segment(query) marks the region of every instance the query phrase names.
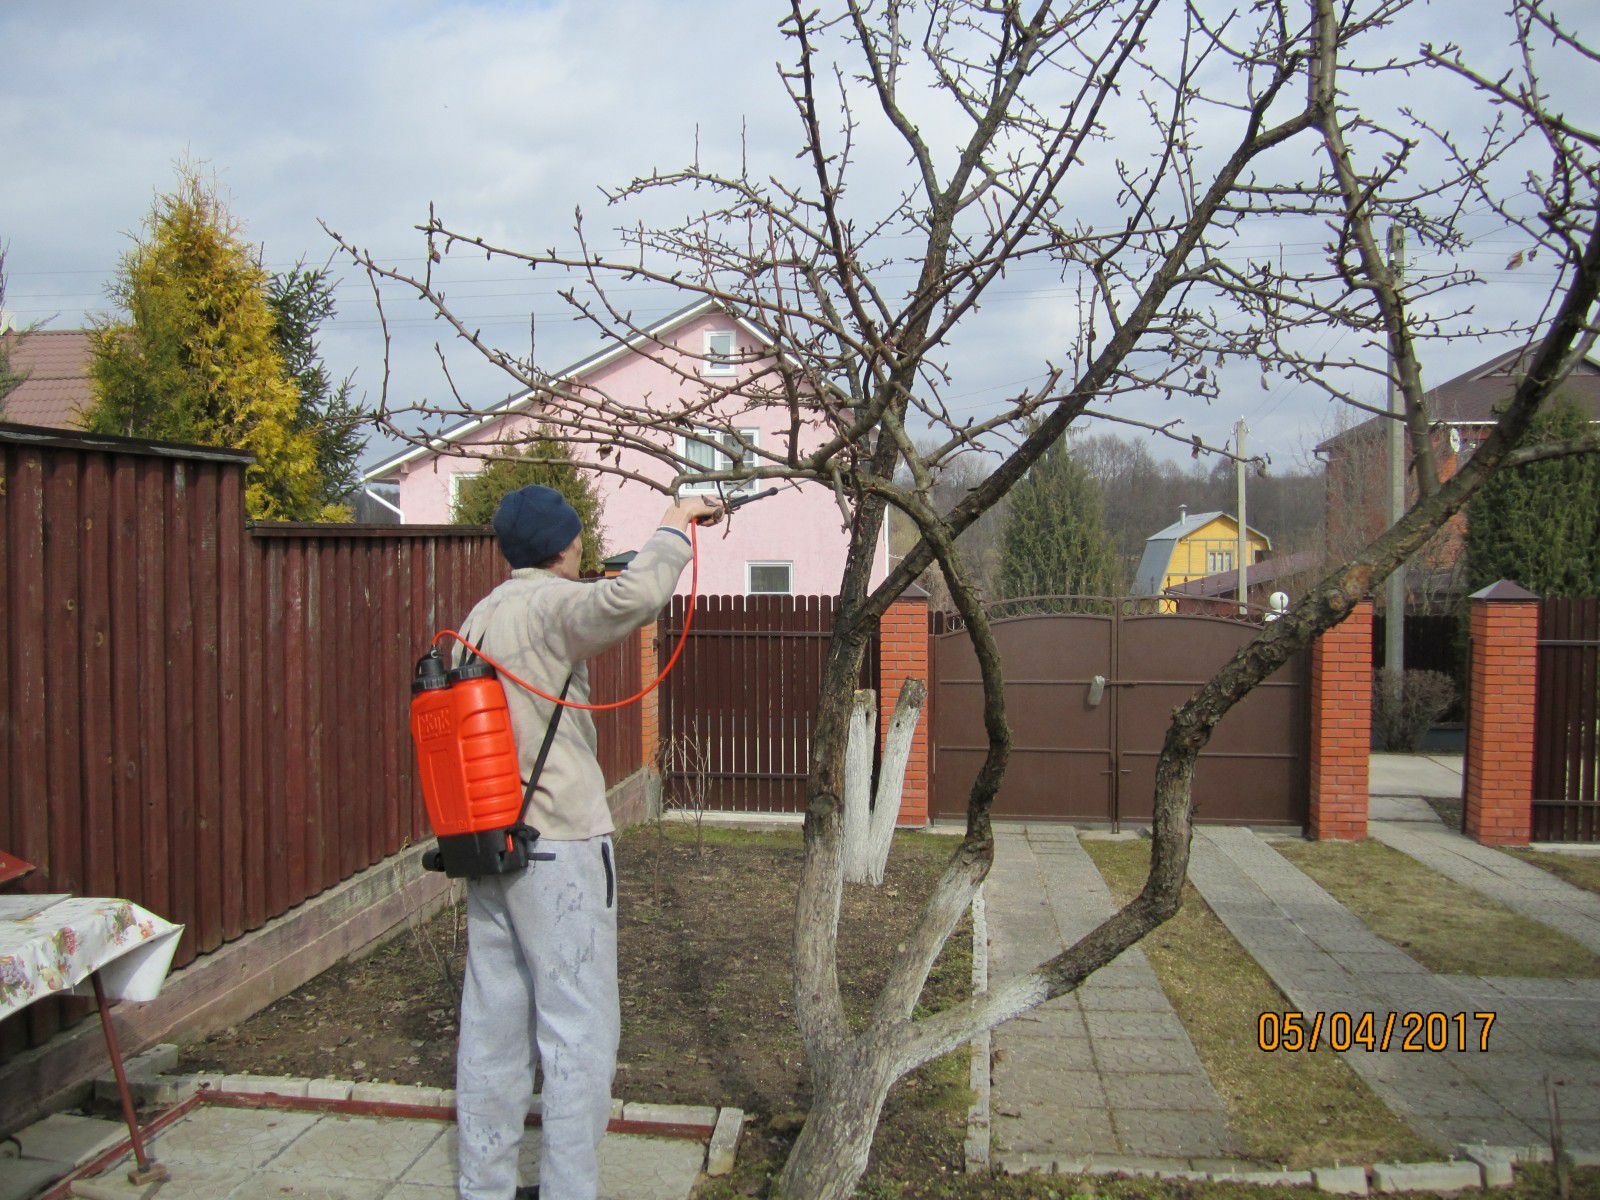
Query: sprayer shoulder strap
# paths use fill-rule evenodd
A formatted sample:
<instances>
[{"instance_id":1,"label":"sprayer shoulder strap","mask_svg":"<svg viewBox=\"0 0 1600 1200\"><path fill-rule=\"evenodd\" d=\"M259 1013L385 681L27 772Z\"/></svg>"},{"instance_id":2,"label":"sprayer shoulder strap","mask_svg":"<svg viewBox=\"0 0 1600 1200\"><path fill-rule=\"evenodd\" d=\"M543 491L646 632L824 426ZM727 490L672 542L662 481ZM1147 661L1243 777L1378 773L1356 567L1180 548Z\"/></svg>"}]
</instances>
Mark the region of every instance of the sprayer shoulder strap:
<instances>
[{"instance_id":1,"label":"sprayer shoulder strap","mask_svg":"<svg viewBox=\"0 0 1600 1200\"><path fill-rule=\"evenodd\" d=\"M531 801L551 749L556 732L565 709L565 705L557 704L545 734L524 791L524 809ZM560 693L560 699L565 700L572 681L573 673L569 671Z\"/></svg>"}]
</instances>

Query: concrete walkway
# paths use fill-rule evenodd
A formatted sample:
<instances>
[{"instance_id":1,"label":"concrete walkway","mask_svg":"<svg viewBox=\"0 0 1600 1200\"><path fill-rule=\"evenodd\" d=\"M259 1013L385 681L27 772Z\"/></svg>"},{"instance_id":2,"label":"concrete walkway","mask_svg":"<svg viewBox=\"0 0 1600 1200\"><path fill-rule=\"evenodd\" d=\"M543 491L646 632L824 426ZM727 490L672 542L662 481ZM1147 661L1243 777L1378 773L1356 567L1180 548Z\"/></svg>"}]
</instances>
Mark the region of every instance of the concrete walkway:
<instances>
[{"instance_id":1,"label":"concrete walkway","mask_svg":"<svg viewBox=\"0 0 1600 1200\"><path fill-rule=\"evenodd\" d=\"M455 1126L449 1122L388 1117L341 1116L263 1109L200 1106L155 1137L152 1152L172 1175L153 1195L161 1200L455 1200ZM700 1141L608 1134L601 1146L601 1196L607 1200L686 1200L698 1178L706 1148ZM148 1190L128 1183L126 1159L93 1179L74 1183L73 1193L84 1200L142 1200ZM525 1181L537 1181L538 1135L532 1130L523 1143L521 1170Z\"/></svg>"},{"instance_id":2,"label":"concrete walkway","mask_svg":"<svg viewBox=\"0 0 1600 1200\"><path fill-rule=\"evenodd\" d=\"M1143 953L1136 948L1093 976L1085 987L1000 1027L995 1033L991 1104L995 1164L1019 1171L1122 1156L1219 1157L1234 1153L1223 1107ZM998 831L995 864L985 885L991 980L1018 974L1073 943L1114 909L1103 879L1069 827L1033 826Z\"/></svg>"},{"instance_id":3,"label":"concrete walkway","mask_svg":"<svg viewBox=\"0 0 1600 1200\"><path fill-rule=\"evenodd\" d=\"M1459 799L1462 794L1464 761L1461 755L1374 753L1369 758L1369 794L1375 797L1390 797L1405 796Z\"/></svg>"},{"instance_id":4,"label":"concrete walkway","mask_svg":"<svg viewBox=\"0 0 1600 1200\"><path fill-rule=\"evenodd\" d=\"M1517 912L1566 935L1600 956L1600 896L1575 886L1538 867L1496 849L1482 845L1441 825L1373 821L1370 826L1371 836L1418 861L1425 866Z\"/></svg>"},{"instance_id":5,"label":"concrete walkway","mask_svg":"<svg viewBox=\"0 0 1600 1200\"><path fill-rule=\"evenodd\" d=\"M1467 1012L1467 1030L1476 1036L1475 1012L1495 1012L1487 1051L1406 1052L1397 1031L1387 1051L1352 1048L1344 1057L1386 1105L1421 1135L1448 1149L1463 1141L1515 1146L1546 1144L1548 1125L1544 1079L1557 1079L1568 1145L1578 1150L1600 1150L1600 1025L1594 1019L1600 988L1587 981L1508 980L1437 976L1367 929L1358 918L1252 832L1238 828L1203 827L1195 833L1190 878L1208 904L1289 999L1289 1007L1305 1013L1372 1012L1380 1032L1392 1013Z\"/></svg>"}]
</instances>

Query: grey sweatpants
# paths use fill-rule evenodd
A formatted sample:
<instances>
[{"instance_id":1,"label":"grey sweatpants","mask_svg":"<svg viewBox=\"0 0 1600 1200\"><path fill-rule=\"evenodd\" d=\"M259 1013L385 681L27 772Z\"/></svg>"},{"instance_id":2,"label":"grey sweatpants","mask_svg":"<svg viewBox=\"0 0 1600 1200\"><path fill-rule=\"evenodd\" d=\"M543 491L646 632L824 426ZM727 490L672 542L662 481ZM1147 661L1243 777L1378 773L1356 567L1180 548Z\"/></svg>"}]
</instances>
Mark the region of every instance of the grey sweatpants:
<instances>
[{"instance_id":1,"label":"grey sweatpants","mask_svg":"<svg viewBox=\"0 0 1600 1200\"><path fill-rule=\"evenodd\" d=\"M615 880L610 837L581 841L537 841L536 851L555 854L554 861L536 861L520 874L469 880L467 887L468 954L461 1015L456 1094L459 1188L461 1200L511 1200L517 1186L518 1153L531 1103L536 1060L543 1066L540 1200L593 1200L598 1190L597 1148L609 1121L620 1021L617 978Z\"/></svg>"}]
</instances>

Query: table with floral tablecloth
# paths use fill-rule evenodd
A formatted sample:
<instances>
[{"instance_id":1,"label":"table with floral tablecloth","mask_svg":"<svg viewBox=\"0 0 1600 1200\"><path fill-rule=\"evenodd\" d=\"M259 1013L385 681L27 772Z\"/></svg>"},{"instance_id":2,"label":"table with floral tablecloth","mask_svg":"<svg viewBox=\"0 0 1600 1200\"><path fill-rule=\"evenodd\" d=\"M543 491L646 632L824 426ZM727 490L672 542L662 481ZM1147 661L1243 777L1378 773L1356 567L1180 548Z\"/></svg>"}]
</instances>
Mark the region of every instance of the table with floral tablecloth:
<instances>
[{"instance_id":1,"label":"table with floral tablecloth","mask_svg":"<svg viewBox=\"0 0 1600 1200\"><path fill-rule=\"evenodd\" d=\"M15 894L0 896L0 1019L9 1016L48 996L67 993L94 994L137 1166L129 1172L129 1179L140 1186L168 1178L166 1169L146 1156L109 1006L112 999L144 1003L158 998L183 929L124 899Z\"/></svg>"},{"instance_id":2,"label":"table with floral tablecloth","mask_svg":"<svg viewBox=\"0 0 1600 1200\"><path fill-rule=\"evenodd\" d=\"M90 994L91 975L98 973L107 998L147 1002L158 997L183 929L126 900L55 895L0 895L0 1019L50 995L71 992Z\"/></svg>"}]
</instances>

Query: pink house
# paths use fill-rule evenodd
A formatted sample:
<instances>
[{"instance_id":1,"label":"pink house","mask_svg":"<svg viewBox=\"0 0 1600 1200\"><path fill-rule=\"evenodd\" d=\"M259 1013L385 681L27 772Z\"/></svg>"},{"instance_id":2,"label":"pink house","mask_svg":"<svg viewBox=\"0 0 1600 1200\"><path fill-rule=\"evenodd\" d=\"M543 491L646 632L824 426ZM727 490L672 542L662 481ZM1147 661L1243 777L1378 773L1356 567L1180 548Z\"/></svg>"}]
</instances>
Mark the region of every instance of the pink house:
<instances>
[{"instance_id":1,"label":"pink house","mask_svg":"<svg viewBox=\"0 0 1600 1200\"><path fill-rule=\"evenodd\" d=\"M791 486L734 515L727 525L707 531L701 540L700 587L701 594L834 594L838 589L849 539L831 489L807 483ZM608 346L560 371L557 380L593 387L624 404L676 404L695 384L657 361L663 346L700 357L682 359L684 374L702 376L722 386L760 370L764 352L770 364L770 345L754 326L706 299L670 315L633 340ZM531 434L539 424L532 393L521 393L443 433L428 447L411 446L370 468L365 484L398 484L400 521L409 524L444 524L451 520L452 501L459 482L482 468L470 448ZM656 527L665 499L661 492L599 472L594 476L603 497L604 550L609 557L635 550ZM789 411L776 407L752 407L739 418L739 434L756 446L777 446L789 429ZM637 451L623 451L618 465L664 483L672 479L672 470ZM680 448L705 461L706 470L728 470L729 459L707 447L685 441ZM871 578L875 585L887 572L887 541L880 537ZM715 493L716 485L702 485L699 489ZM650 345L649 355L636 347Z\"/></svg>"}]
</instances>

